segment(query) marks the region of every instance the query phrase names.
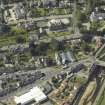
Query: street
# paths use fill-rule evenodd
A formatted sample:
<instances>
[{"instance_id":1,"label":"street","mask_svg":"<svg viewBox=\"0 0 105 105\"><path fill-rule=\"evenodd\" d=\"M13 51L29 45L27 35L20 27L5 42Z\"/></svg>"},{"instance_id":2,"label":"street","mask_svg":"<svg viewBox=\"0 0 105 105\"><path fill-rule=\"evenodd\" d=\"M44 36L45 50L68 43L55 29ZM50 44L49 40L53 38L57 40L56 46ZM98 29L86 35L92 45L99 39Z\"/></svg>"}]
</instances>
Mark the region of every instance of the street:
<instances>
[{"instance_id":1,"label":"street","mask_svg":"<svg viewBox=\"0 0 105 105\"><path fill-rule=\"evenodd\" d=\"M71 71L71 68L76 66L77 65L83 63L87 63L85 62L90 61L91 63L90 59L84 59L86 60L82 60L78 62L71 63L69 66L69 68L65 69L60 69L53 67L48 67L43 69L39 69L38 71L42 71L41 72L46 74L46 78L45 76L44 80L42 79L36 81L32 84L26 86L22 88L19 88L18 90L11 93L6 96L2 97L0 97L0 100L4 100L8 98L9 96L9 98L14 96L18 94L21 94L26 92L33 87L37 85L39 86L43 84L44 82L42 81L48 81L49 80L54 76L62 72L67 72ZM35 70L31 70L31 71L26 72L25 73L29 74L27 73L33 73L37 71ZM15 74L19 74L19 72L17 72L13 74L9 74L7 75L11 76ZM25 72L24 71L22 72L20 72L20 74L24 73ZM5 77L3 76L1 76L0 79Z\"/></svg>"}]
</instances>

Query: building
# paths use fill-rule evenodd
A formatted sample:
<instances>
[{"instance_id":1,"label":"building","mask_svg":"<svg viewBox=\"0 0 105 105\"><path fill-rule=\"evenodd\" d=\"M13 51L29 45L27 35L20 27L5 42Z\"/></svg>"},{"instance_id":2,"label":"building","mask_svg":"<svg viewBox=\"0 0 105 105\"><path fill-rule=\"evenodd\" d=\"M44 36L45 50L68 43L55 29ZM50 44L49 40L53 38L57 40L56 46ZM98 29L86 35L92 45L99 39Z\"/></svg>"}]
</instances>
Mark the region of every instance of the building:
<instances>
[{"instance_id":1,"label":"building","mask_svg":"<svg viewBox=\"0 0 105 105\"><path fill-rule=\"evenodd\" d=\"M48 82L44 85L44 93L47 94L48 94L53 91L53 89L52 85Z\"/></svg>"},{"instance_id":2,"label":"building","mask_svg":"<svg viewBox=\"0 0 105 105\"><path fill-rule=\"evenodd\" d=\"M48 22L48 27L51 27L52 25L56 25L54 26L58 25L58 26L62 24L67 25L70 23L69 19L63 18L65 19L53 19Z\"/></svg>"},{"instance_id":3,"label":"building","mask_svg":"<svg viewBox=\"0 0 105 105\"><path fill-rule=\"evenodd\" d=\"M94 36L96 37L93 37L92 41L95 41L96 45L95 50L96 50L101 47L102 43L102 38L98 36Z\"/></svg>"},{"instance_id":4,"label":"building","mask_svg":"<svg viewBox=\"0 0 105 105\"><path fill-rule=\"evenodd\" d=\"M37 87L32 88L29 92L22 95L18 97L16 95L14 98L15 103L18 105L25 105L33 101L36 103L39 103L47 99L47 97L42 91L39 87L35 86Z\"/></svg>"},{"instance_id":5,"label":"building","mask_svg":"<svg viewBox=\"0 0 105 105\"><path fill-rule=\"evenodd\" d=\"M55 53L55 60L57 65L61 65L60 58L59 54L57 53Z\"/></svg>"},{"instance_id":6,"label":"building","mask_svg":"<svg viewBox=\"0 0 105 105\"><path fill-rule=\"evenodd\" d=\"M70 51L66 51L68 52L61 52L59 53L61 60L62 64L70 63L75 61L75 59L73 55Z\"/></svg>"},{"instance_id":7,"label":"building","mask_svg":"<svg viewBox=\"0 0 105 105\"><path fill-rule=\"evenodd\" d=\"M39 35L38 35L34 32L29 32L29 39L32 41L38 41L39 39Z\"/></svg>"},{"instance_id":8,"label":"building","mask_svg":"<svg viewBox=\"0 0 105 105\"><path fill-rule=\"evenodd\" d=\"M49 8L54 7L56 7L56 1L54 0L43 0L43 7Z\"/></svg>"},{"instance_id":9,"label":"building","mask_svg":"<svg viewBox=\"0 0 105 105\"><path fill-rule=\"evenodd\" d=\"M105 13L92 12L91 17L90 15L90 19L93 23L93 21L104 20L105 18Z\"/></svg>"},{"instance_id":10,"label":"building","mask_svg":"<svg viewBox=\"0 0 105 105\"><path fill-rule=\"evenodd\" d=\"M65 19L67 18L63 19L53 19L47 22L49 23L47 25L50 31L64 30L66 29L67 31L67 26L70 22L69 19Z\"/></svg>"},{"instance_id":11,"label":"building","mask_svg":"<svg viewBox=\"0 0 105 105\"><path fill-rule=\"evenodd\" d=\"M74 1L70 0L61 0L59 3L59 7L61 8L73 6L74 5Z\"/></svg>"},{"instance_id":12,"label":"building","mask_svg":"<svg viewBox=\"0 0 105 105\"><path fill-rule=\"evenodd\" d=\"M7 22L11 22L16 21L16 20L25 18L25 9L21 3L19 4L15 4L14 7L10 8L7 10L5 10L4 15L5 21Z\"/></svg>"}]
</instances>

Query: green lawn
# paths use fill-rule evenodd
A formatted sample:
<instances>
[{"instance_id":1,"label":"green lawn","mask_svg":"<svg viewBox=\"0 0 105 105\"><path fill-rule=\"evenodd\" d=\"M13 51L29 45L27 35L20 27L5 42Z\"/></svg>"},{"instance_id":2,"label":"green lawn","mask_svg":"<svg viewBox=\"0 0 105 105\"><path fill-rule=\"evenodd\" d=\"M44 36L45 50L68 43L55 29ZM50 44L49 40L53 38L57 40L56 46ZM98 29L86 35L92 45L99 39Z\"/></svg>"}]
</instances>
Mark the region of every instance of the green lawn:
<instances>
[{"instance_id":1,"label":"green lawn","mask_svg":"<svg viewBox=\"0 0 105 105\"><path fill-rule=\"evenodd\" d=\"M104 99L101 104L101 105L105 105L105 97Z\"/></svg>"},{"instance_id":2,"label":"green lawn","mask_svg":"<svg viewBox=\"0 0 105 105\"><path fill-rule=\"evenodd\" d=\"M34 11L32 12L36 14L35 17L37 16L38 17L42 16L46 16L50 14L57 15L63 15L66 14L64 15L69 14L71 13L70 9L61 8L63 9L59 8L53 8L49 9L45 8L39 8L31 10Z\"/></svg>"},{"instance_id":3,"label":"green lawn","mask_svg":"<svg viewBox=\"0 0 105 105\"><path fill-rule=\"evenodd\" d=\"M0 47L9 45L16 44L16 39L18 35L16 36L10 36L0 37ZM23 35L27 42L28 38L27 39L28 35L26 34L22 34L22 37Z\"/></svg>"},{"instance_id":4,"label":"green lawn","mask_svg":"<svg viewBox=\"0 0 105 105\"><path fill-rule=\"evenodd\" d=\"M105 105L105 89L103 93L101 96L97 105Z\"/></svg>"},{"instance_id":5,"label":"green lawn","mask_svg":"<svg viewBox=\"0 0 105 105\"><path fill-rule=\"evenodd\" d=\"M23 36L25 39L27 43L29 39L28 38L28 34L26 30L20 28L20 29L14 26L13 28L12 26L11 33L8 35L4 35L0 36L0 47L6 46L9 45L16 44L16 38L19 36Z\"/></svg>"}]
</instances>

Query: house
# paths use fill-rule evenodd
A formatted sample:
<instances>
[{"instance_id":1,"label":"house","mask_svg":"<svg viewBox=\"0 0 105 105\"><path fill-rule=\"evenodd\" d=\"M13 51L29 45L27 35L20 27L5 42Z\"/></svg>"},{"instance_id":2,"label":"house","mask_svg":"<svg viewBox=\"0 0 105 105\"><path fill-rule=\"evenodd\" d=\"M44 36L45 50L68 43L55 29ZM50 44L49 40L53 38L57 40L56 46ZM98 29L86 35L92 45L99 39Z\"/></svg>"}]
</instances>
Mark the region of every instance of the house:
<instances>
[{"instance_id":1,"label":"house","mask_svg":"<svg viewBox=\"0 0 105 105\"><path fill-rule=\"evenodd\" d=\"M81 63L82 64L79 64L74 68L72 70L73 73L76 73L82 70L83 69L85 69L85 65Z\"/></svg>"},{"instance_id":2,"label":"house","mask_svg":"<svg viewBox=\"0 0 105 105\"><path fill-rule=\"evenodd\" d=\"M43 0L43 7L49 8L54 7L56 7L56 1L54 0Z\"/></svg>"},{"instance_id":3,"label":"house","mask_svg":"<svg viewBox=\"0 0 105 105\"><path fill-rule=\"evenodd\" d=\"M70 63L75 61L75 59L72 53L68 51L66 52L60 52L59 55L61 59L62 64L65 64Z\"/></svg>"},{"instance_id":4,"label":"house","mask_svg":"<svg viewBox=\"0 0 105 105\"><path fill-rule=\"evenodd\" d=\"M41 57L39 58L38 58L36 63L37 63L36 67L41 67L39 66L44 67L49 67L56 64L55 63L50 57Z\"/></svg>"},{"instance_id":5,"label":"house","mask_svg":"<svg viewBox=\"0 0 105 105\"><path fill-rule=\"evenodd\" d=\"M67 29L67 25L70 23L69 19L53 19L49 21L47 25L50 31L64 30Z\"/></svg>"},{"instance_id":6,"label":"house","mask_svg":"<svg viewBox=\"0 0 105 105\"><path fill-rule=\"evenodd\" d=\"M17 3L14 7L15 14L17 19L19 19L24 18L25 14L25 10L23 5L20 3L18 5Z\"/></svg>"},{"instance_id":7,"label":"house","mask_svg":"<svg viewBox=\"0 0 105 105\"><path fill-rule=\"evenodd\" d=\"M39 103L47 99L47 97L42 91L39 87L35 86L37 87L34 87L28 92L18 97L19 96L15 96L14 99L15 103L18 105L25 105L29 103L34 101L35 103Z\"/></svg>"},{"instance_id":8,"label":"house","mask_svg":"<svg viewBox=\"0 0 105 105\"><path fill-rule=\"evenodd\" d=\"M38 7L38 1L33 1L35 2L31 1L30 3L30 7L33 8Z\"/></svg>"},{"instance_id":9,"label":"house","mask_svg":"<svg viewBox=\"0 0 105 105\"><path fill-rule=\"evenodd\" d=\"M17 26L19 28L21 28L27 30L32 30L36 28L36 22L32 21L30 21L28 22L23 23L25 22L22 23L18 23Z\"/></svg>"},{"instance_id":10,"label":"house","mask_svg":"<svg viewBox=\"0 0 105 105\"><path fill-rule=\"evenodd\" d=\"M29 32L29 39L34 41L38 41L39 39L39 35L38 34L34 34L36 33L32 31L33 32Z\"/></svg>"},{"instance_id":11,"label":"house","mask_svg":"<svg viewBox=\"0 0 105 105\"><path fill-rule=\"evenodd\" d=\"M105 18L105 13L98 13L92 12L91 17L90 15L90 19L93 23L93 21L104 20Z\"/></svg>"},{"instance_id":12,"label":"house","mask_svg":"<svg viewBox=\"0 0 105 105\"><path fill-rule=\"evenodd\" d=\"M53 89L51 84L47 82L44 86L44 92L45 94L49 94Z\"/></svg>"},{"instance_id":13,"label":"house","mask_svg":"<svg viewBox=\"0 0 105 105\"><path fill-rule=\"evenodd\" d=\"M57 65L61 65L60 58L59 54L57 53L55 53L55 60Z\"/></svg>"},{"instance_id":14,"label":"house","mask_svg":"<svg viewBox=\"0 0 105 105\"><path fill-rule=\"evenodd\" d=\"M64 0L66 1L62 0L59 2L59 6L60 8L69 7L73 5L75 4L70 0Z\"/></svg>"},{"instance_id":15,"label":"house","mask_svg":"<svg viewBox=\"0 0 105 105\"><path fill-rule=\"evenodd\" d=\"M16 44L18 45L13 45L9 46L8 50L13 53L18 53L27 51L29 47L27 44Z\"/></svg>"},{"instance_id":16,"label":"house","mask_svg":"<svg viewBox=\"0 0 105 105\"><path fill-rule=\"evenodd\" d=\"M5 63L6 59L6 55L2 53L0 53L0 60L3 60Z\"/></svg>"},{"instance_id":17,"label":"house","mask_svg":"<svg viewBox=\"0 0 105 105\"><path fill-rule=\"evenodd\" d=\"M36 23L33 21L29 21L31 22L27 22L22 25L24 25L24 29L28 30L32 30L36 28Z\"/></svg>"},{"instance_id":18,"label":"house","mask_svg":"<svg viewBox=\"0 0 105 105\"><path fill-rule=\"evenodd\" d=\"M47 22L45 21L40 21L36 23L36 26L39 28L43 28L47 27Z\"/></svg>"},{"instance_id":19,"label":"house","mask_svg":"<svg viewBox=\"0 0 105 105\"><path fill-rule=\"evenodd\" d=\"M67 63L65 62L68 61L64 52L60 52L59 56L60 54L62 64L63 64Z\"/></svg>"},{"instance_id":20,"label":"house","mask_svg":"<svg viewBox=\"0 0 105 105\"><path fill-rule=\"evenodd\" d=\"M47 29L41 28L39 28L38 33L38 34L40 37L47 34L48 33Z\"/></svg>"},{"instance_id":21,"label":"house","mask_svg":"<svg viewBox=\"0 0 105 105\"><path fill-rule=\"evenodd\" d=\"M21 4L23 3L17 3L19 4L15 4L14 7L10 8L6 10L5 9L4 16L6 17L4 17L6 22L11 22L16 21L16 20L25 18L25 10L23 5Z\"/></svg>"},{"instance_id":22,"label":"house","mask_svg":"<svg viewBox=\"0 0 105 105\"><path fill-rule=\"evenodd\" d=\"M60 1L59 3L59 7L62 8L66 7L65 6L64 1Z\"/></svg>"},{"instance_id":23,"label":"house","mask_svg":"<svg viewBox=\"0 0 105 105\"><path fill-rule=\"evenodd\" d=\"M11 68L15 66L12 64L5 64L5 67L10 67Z\"/></svg>"},{"instance_id":24,"label":"house","mask_svg":"<svg viewBox=\"0 0 105 105\"><path fill-rule=\"evenodd\" d=\"M96 50L101 47L102 43L102 37L98 36L94 36L96 37L93 37L92 41L95 42L96 45L95 50Z\"/></svg>"},{"instance_id":25,"label":"house","mask_svg":"<svg viewBox=\"0 0 105 105\"><path fill-rule=\"evenodd\" d=\"M78 3L83 4L85 3L85 0L78 0Z\"/></svg>"}]
</instances>

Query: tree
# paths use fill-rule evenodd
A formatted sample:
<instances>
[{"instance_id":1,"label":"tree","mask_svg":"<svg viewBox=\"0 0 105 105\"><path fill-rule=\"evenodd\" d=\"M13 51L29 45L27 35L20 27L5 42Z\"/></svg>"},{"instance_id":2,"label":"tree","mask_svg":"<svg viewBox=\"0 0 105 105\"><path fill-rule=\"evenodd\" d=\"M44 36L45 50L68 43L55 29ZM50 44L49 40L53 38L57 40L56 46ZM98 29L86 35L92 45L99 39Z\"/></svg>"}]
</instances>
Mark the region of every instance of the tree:
<instances>
[{"instance_id":1,"label":"tree","mask_svg":"<svg viewBox=\"0 0 105 105\"><path fill-rule=\"evenodd\" d=\"M94 8L95 6L100 5L98 4L102 1L100 0L85 0L86 4L86 12L87 14L91 13L91 12Z\"/></svg>"},{"instance_id":2,"label":"tree","mask_svg":"<svg viewBox=\"0 0 105 105\"><path fill-rule=\"evenodd\" d=\"M93 31L97 31L101 25L99 21L95 21L91 23L91 30Z\"/></svg>"},{"instance_id":3,"label":"tree","mask_svg":"<svg viewBox=\"0 0 105 105\"><path fill-rule=\"evenodd\" d=\"M4 62L1 58L0 60L0 67L3 67L4 66Z\"/></svg>"},{"instance_id":4,"label":"tree","mask_svg":"<svg viewBox=\"0 0 105 105\"><path fill-rule=\"evenodd\" d=\"M81 39L83 39L81 40L89 44L90 43L91 43L93 36L92 35L84 34Z\"/></svg>"},{"instance_id":5,"label":"tree","mask_svg":"<svg viewBox=\"0 0 105 105\"><path fill-rule=\"evenodd\" d=\"M26 30L22 28L12 27L11 31L11 35L18 35L23 34L27 34L27 31Z\"/></svg>"},{"instance_id":6,"label":"tree","mask_svg":"<svg viewBox=\"0 0 105 105\"><path fill-rule=\"evenodd\" d=\"M76 13L75 14L77 22L78 25L81 21L80 22L81 18L81 13L80 6L77 6Z\"/></svg>"},{"instance_id":7,"label":"tree","mask_svg":"<svg viewBox=\"0 0 105 105\"><path fill-rule=\"evenodd\" d=\"M60 0L56 0L57 7L58 5L59 7Z\"/></svg>"},{"instance_id":8,"label":"tree","mask_svg":"<svg viewBox=\"0 0 105 105\"><path fill-rule=\"evenodd\" d=\"M31 41L29 44L29 48L36 48L37 45L35 45L34 41Z\"/></svg>"},{"instance_id":9,"label":"tree","mask_svg":"<svg viewBox=\"0 0 105 105\"><path fill-rule=\"evenodd\" d=\"M29 45L29 46L32 56L35 56L46 55L46 53L48 49L48 43L43 43L42 41L39 45L35 45L34 42L31 42Z\"/></svg>"},{"instance_id":10,"label":"tree","mask_svg":"<svg viewBox=\"0 0 105 105\"><path fill-rule=\"evenodd\" d=\"M77 26L82 23L85 22L86 22L87 18L87 17L86 13L82 13L81 11L81 7L79 6L78 5L75 13L76 22Z\"/></svg>"},{"instance_id":11,"label":"tree","mask_svg":"<svg viewBox=\"0 0 105 105\"><path fill-rule=\"evenodd\" d=\"M91 50L91 48L88 43L84 42L82 45L83 51L86 51L84 52L89 53Z\"/></svg>"},{"instance_id":12,"label":"tree","mask_svg":"<svg viewBox=\"0 0 105 105\"><path fill-rule=\"evenodd\" d=\"M76 1L75 3L74 10L74 14L73 12L74 16L73 21L74 30L76 33L78 29L79 32L78 27L80 26L81 22L81 9L79 5L78 6Z\"/></svg>"},{"instance_id":13,"label":"tree","mask_svg":"<svg viewBox=\"0 0 105 105\"><path fill-rule=\"evenodd\" d=\"M20 54L19 57L20 62L23 61L24 62L28 62L28 60L29 60L27 55L23 54Z\"/></svg>"},{"instance_id":14,"label":"tree","mask_svg":"<svg viewBox=\"0 0 105 105\"><path fill-rule=\"evenodd\" d=\"M11 27L10 26L5 24L1 24L0 27L0 33L3 34L9 34L10 30L11 32Z\"/></svg>"},{"instance_id":15,"label":"tree","mask_svg":"<svg viewBox=\"0 0 105 105\"><path fill-rule=\"evenodd\" d=\"M16 42L19 43L23 44L25 42L25 38L23 36L19 36L16 38Z\"/></svg>"},{"instance_id":16,"label":"tree","mask_svg":"<svg viewBox=\"0 0 105 105\"><path fill-rule=\"evenodd\" d=\"M49 46L52 51L58 51L59 49L59 41L58 41L55 39L53 37L49 45Z\"/></svg>"},{"instance_id":17,"label":"tree","mask_svg":"<svg viewBox=\"0 0 105 105\"><path fill-rule=\"evenodd\" d=\"M58 80L55 76L53 77L52 78L52 82L55 84L59 83L58 82Z\"/></svg>"}]
</instances>

